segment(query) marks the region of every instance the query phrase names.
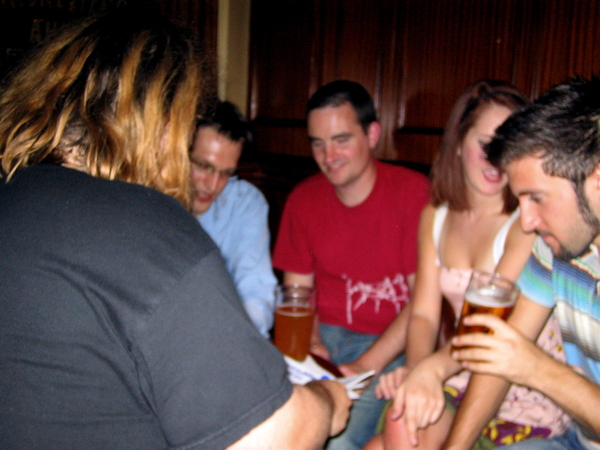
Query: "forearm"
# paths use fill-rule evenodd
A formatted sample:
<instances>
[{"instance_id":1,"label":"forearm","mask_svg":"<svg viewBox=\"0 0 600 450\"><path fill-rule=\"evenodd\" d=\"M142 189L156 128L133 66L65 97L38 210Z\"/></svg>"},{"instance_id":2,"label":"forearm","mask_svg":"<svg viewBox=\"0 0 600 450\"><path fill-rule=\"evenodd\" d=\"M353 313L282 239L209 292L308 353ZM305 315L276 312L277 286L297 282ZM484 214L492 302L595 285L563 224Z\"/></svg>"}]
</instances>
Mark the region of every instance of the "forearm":
<instances>
[{"instance_id":1,"label":"forearm","mask_svg":"<svg viewBox=\"0 0 600 450\"><path fill-rule=\"evenodd\" d=\"M545 355L539 364L535 374L530 380L525 380L528 386L545 394L561 407L583 428L595 435L594 440L600 441L600 416L598 412L600 408L600 386L581 375L568 366Z\"/></svg>"},{"instance_id":2,"label":"forearm","mask_svg":"<svg viewBox=\"0 0 600 450\"><path fill-rule=\"evenodd\" d=\"M426 357L414 366L414 370L424 370L433 371L439 379L443 382L460 371L462 367L459 362L458 362L451 357L450 352L451 344L447 343L444 347Z\"/></svg>"},{"instance_id":3,"label":"forearm","mask_svg":"<svg viewBox=\"0 0 600 450\"><path fill-rule=\"evenodd\" d=\"M303 386L295 385L292 395L288 401L268 419L253 429L245 436L229 448L234 449L260 448L269 449L293 449L297 448L314 449L320 449L328 437L337 433L343 429L347 416L338 413L344 409L344 399L340 397L336 386L332 390L333 385L328 385L323 382L312 382Z\"/></svg>"},{"instance_id":4,"label":"forearm","mask_svg":"<svg viewBox=\"0 0 600 450\"><path fill-rule=\"evenodd\" d=\"M444 448L448 450L470 449L475 441L480 435L482 430L492 418L500 406L510 385L505 381L497 377L485 375L473 374L471 377L468 388L457 411L451 431Z\"/></svg>"},{"instance_id":5,"label":"forearm","mask_svg":"<svg viewBox=\"0 0 600 450\"><path fill-rule=\"evenodd\" d=\"M428 318L417 315L412 315L408 330L408 334L406 350L406 363L407 367L411 368L415 366L421 361L431 354L435 349L437 340L438 328Z\"/></svg>"},{"instance_id":6,"label":"forearm","mask_svg":"<svg viewBox=\"0 0 600 450\"><path fill-rule=\"evenodd\" d=\"M411 309L409 304L395 318L386 329L364 354L354 362L366 370L374 370L379 373L396 357L405 350L408 324L410 317Z\"/></svg>"}]
</instances>

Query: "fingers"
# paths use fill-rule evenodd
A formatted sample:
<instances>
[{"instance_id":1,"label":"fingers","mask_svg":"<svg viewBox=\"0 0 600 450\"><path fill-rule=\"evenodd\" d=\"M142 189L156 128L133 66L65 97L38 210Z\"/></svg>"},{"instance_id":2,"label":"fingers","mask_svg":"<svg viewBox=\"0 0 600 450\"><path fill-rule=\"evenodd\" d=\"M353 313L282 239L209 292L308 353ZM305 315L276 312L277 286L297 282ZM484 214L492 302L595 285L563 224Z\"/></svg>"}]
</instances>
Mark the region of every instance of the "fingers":
<instances>
[{"instance_id":1,"label":"fingers","mask_svg":"<svg viewBox=\"0 0 600 450\"><path fill-rule=\"evenodd\" d=\"M387 400L394 398L396 389L396 384L394 380L394 371L389 373L383 374L379 377L379 381L376 387L375 391L377 398L381 399L384 398Z\"/></svg>"},{"instance_id":2,"label":"fingers","mask_svg":"<svg viewBox=\"0 0 600 450\"><path fill-rule=\"evenodd\" d=\"M411 442L415 442L417 438L417 430L420 428L425 428L433 423L437 422L443 411L445 406L445 401L442 389L438 389L439 392L425 394L425 393L414 394L409 397L405 404L405 410L404 417L407 424L407 428L411 437Z\"/></svg>"},{"instance_id":3,"label":"fingers","mask_svg":"<svg viewBox=\"0 0 600 450\"><path fill-rule=\"evenodd\" d=\"M392 420L397 420L401 417L404 412L405 408L405 394L404 387L402 386L398 388L391 408L391 416Z\"/></svg>"},{"instance_id":4,"label":"fingers","mask_svg":"<svg viewBox=\"0 0 600 450\"><path fill-rule=\"evenodd\" d=\"M418 429L414 421L408 421L407 419L407 425L406 423L409 441L413 447L417 447L418 445Z\"/></svg>"},{"instance_id":5,"label":"fingers","mask_svg":"<svg viewBox=\"0 0 600 450\"><path fill-rule=\"evenodd\" d=\"M405 367L399 367L392 371L394 385L396 388L399 387L406 378L407 374L409 373L409 369Z\"/></svg>"},{"instance_id":6,"label":"fingers","mask_svg":"<svg viewBox=\"0 0 600 450\"><path fill-rule=\"evenodd\" d=\"M506 329L510 328L505 321L491 314L472 314L464 318L465 325L474 326L484 326L489 329L493 331Z\"/></svg>"}]
</instances>

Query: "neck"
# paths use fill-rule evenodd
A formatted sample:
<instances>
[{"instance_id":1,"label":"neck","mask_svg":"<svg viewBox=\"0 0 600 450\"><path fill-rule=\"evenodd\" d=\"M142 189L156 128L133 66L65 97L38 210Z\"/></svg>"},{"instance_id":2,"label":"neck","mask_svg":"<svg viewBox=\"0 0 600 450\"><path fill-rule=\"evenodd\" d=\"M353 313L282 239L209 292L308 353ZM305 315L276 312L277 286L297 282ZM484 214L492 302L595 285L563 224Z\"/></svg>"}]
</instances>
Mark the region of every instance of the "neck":
<instances>
[{"instance_id":1,"label":"neck","mask_svg":"<svg viewBox=\"0 0 600 450\"><path fill-rule=\"evenodd\" d=\"M469 197L470 213L473 215L481 215L502 213L504 209L504 197L502 191L499 195L492 197L487 196L474 192L470 192Z\"/></svg>"},{"instance_id":2,"label":"neck","mask_svg":"<svg viewBox=\"0 0 600 450\"><path fill-rule=\"evenodd\" d=\"M352 207L357 206L368 198L374 187L377 176L377 171L375 163L372 158L364 171L357 179L350 181L347 185L336 186L335 190L338 198L345 206Z\"/></svg>"}]
</instances>

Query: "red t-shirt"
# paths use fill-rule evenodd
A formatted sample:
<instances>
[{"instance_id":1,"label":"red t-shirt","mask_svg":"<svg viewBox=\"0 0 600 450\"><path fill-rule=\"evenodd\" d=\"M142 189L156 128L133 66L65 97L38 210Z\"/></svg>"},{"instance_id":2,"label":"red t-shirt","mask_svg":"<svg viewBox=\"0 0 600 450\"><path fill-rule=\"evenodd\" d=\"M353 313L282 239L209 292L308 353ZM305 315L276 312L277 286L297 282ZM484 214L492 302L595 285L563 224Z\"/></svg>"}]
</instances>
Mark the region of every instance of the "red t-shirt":
<instances>
[{"instance_id":1,"label":"red t-shirt","mask_svg":"<svg viewBox=\"0 0 600 450\"><path fill-rule=\"evenodd\" d=\"M406 277L416 271L418 226L421 210L429 200L428 182L424 175L406 168L376 161L377 177L373 190L365 201L355 207L346 207L337 197L334 186L321 173L310 177L299 184L289 196L282 217L273 257L273 265L280 270L304 274L314 273L319 319L322 323L339 326L360 333L381 334L410 298Z\"/></svg>"}]
</instances>

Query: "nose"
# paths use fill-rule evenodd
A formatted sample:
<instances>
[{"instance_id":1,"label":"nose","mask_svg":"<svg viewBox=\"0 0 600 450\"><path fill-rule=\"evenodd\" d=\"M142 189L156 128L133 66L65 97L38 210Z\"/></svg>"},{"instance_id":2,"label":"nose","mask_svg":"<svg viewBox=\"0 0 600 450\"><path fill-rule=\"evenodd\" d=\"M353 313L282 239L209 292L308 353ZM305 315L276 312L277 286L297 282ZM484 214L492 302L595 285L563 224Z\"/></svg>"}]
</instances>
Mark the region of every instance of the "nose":
<instances>
[{"instance_id":1,"label":"nose","mask_svg":"<svg viewBox=\"0 0 600 450\"><path fill-rule=\"evenodd\" d=\"M540 219L539 216L532 205L528 205L523 202L520 202L520 220L521 226L524 232L530 232L535 231L538 227Z\"/></svg>"},{"instance_id":2,"label":"nose","mask_svg":"<svg viewBox=\"0 0 600 450\"><path fill-rule=\"evenodd\" d=\"M215 172L206 176L205 181L207 188L214 192L217 188L219 182L220 176L219 172L215 171Z\"/></svg>"},{"instance_id":3,"label":"nose","mask_svg":"<svg viewBox=\"0 0 600 450\"><path fill-rule=\"evenodd\" d=\"M327 144L326 144L323 150L323 154L324 160L325 163L329 164L336 160L337 156L337 151L335 150L335 146L329 143Z\"/></svg>"}]
</instances>

